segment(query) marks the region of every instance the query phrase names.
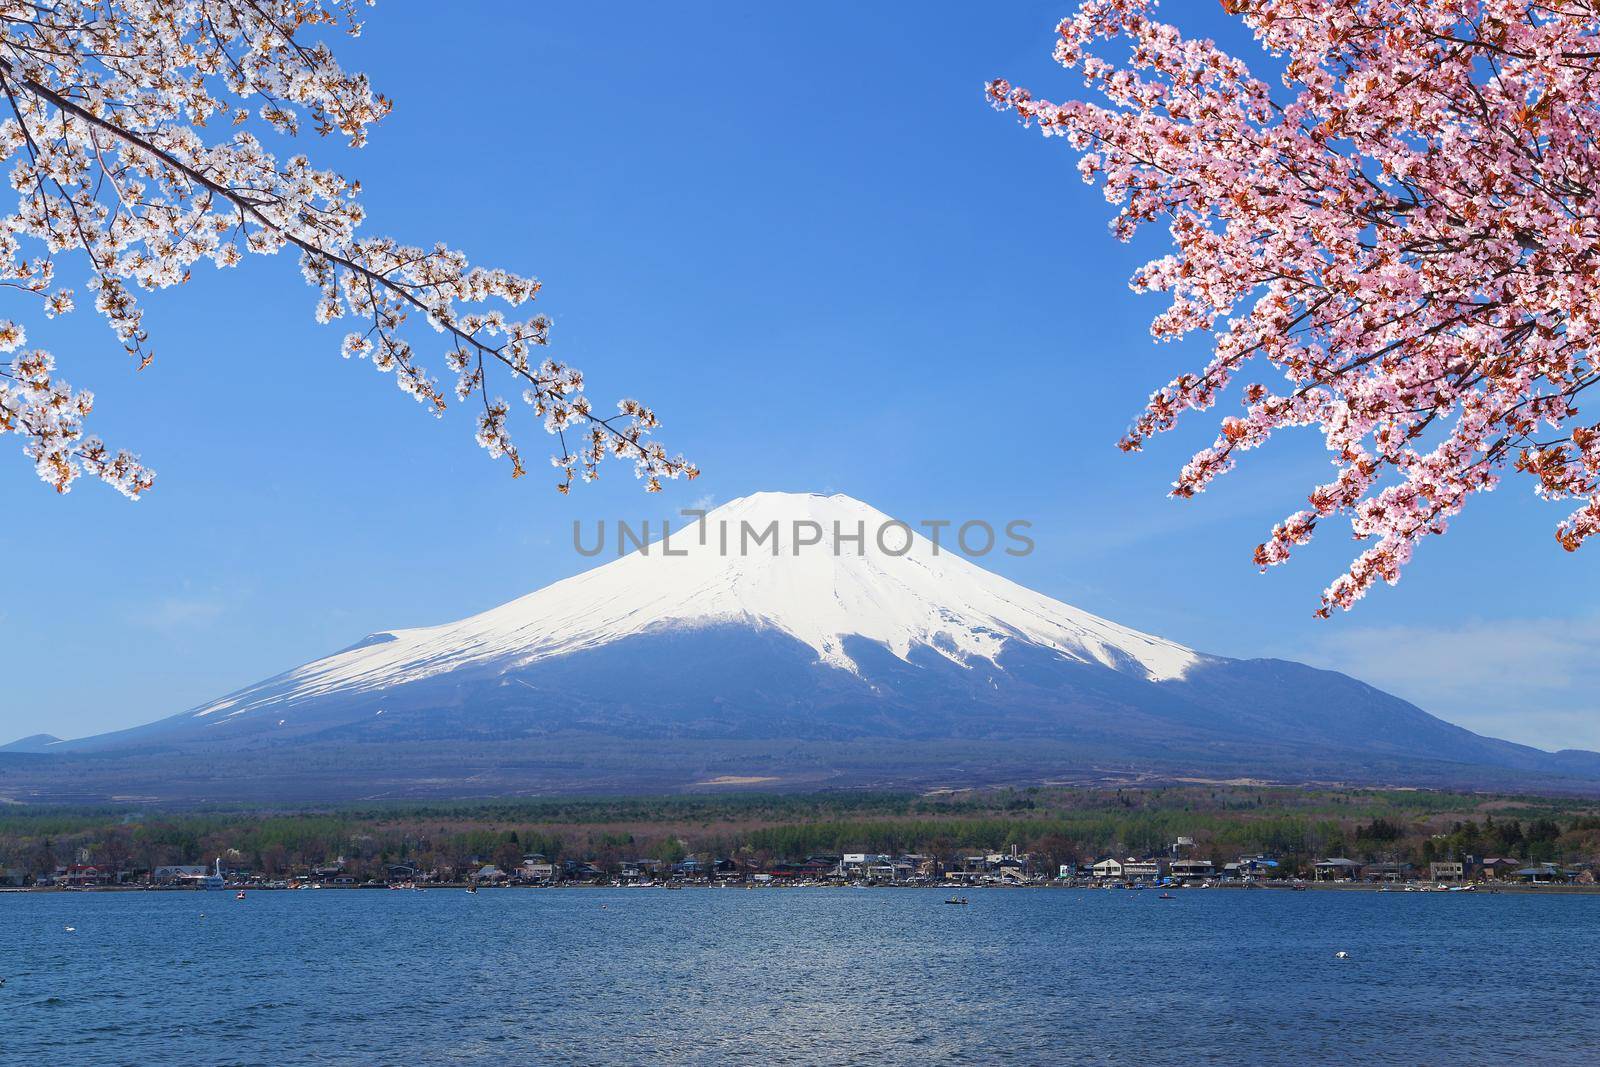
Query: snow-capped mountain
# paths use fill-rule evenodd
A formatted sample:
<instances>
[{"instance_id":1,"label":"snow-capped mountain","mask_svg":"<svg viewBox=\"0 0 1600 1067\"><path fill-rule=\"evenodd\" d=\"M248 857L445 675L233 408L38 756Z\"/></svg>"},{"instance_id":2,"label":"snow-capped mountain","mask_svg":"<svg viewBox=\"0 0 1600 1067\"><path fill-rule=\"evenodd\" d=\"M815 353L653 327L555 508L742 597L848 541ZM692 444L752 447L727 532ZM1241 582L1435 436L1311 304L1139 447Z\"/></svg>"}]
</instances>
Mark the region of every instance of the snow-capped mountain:
<instances>
[{"instance_id":1,"label":"snow-capped mountain","mask_svg":"<svg viewBox=\"0 0 1600 1067\"><path fill-rule=\"evenodd\" d=\"M1008 643L1029 644L1156 682L1179 678L1201 658L1191 649L1111 623L990 573L858 500L839 495L760 493L732 501L694 523L607 564L453 624L375 633L353 647L196 710L193 717L221 721L335 693L370 693L459 671L510 673L553 658L655 632L731 624L784 634L811 649L820 664L860 674L845 645L852 637L883 646L902 661L921 647L962 665L993 664Z\"/></svg>"},{"instance_id":2,"label":"snow-capped mountain","mask_svg":"<svg viewBox=\"0 0 1600 1067\"><path fill-rule=\"evenodd\" d=\"M1475 735L1346 676L1284 661L1223 659L1121 626L996 576L954 551L949 527L941 543L848 496L760 493L731 502L618 558L615 535L606 541L609 562L470 618L443 625L375 633L354 646L147 727L47 746L46 754L0 756L0 794L99 796L134 793L213 799L576 791L633 792L745 783L780 789L835 785L950 786L1054 780L1102 781L1146 774L1486 785L1557 779L1588 789L1600 781L1600 755L1549 753Z\"/></svg>"}]
</instances>

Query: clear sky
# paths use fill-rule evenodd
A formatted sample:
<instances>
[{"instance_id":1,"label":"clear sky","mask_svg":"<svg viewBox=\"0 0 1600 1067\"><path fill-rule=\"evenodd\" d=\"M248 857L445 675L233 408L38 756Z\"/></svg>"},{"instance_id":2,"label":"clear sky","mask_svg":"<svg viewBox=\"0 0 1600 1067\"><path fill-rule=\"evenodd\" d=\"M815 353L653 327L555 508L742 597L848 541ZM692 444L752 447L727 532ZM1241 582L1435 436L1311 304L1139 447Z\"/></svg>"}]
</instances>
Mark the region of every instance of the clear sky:
<instances>
[{"instance_id":1,"label":"clear sky","mask_svg":"<svg viewBox=\"0 0 1600 1067\"><path fill-rule=\"evenodd\" d=\"M1108 237L1109 205L1076 178L1074 154L986 107L981 83L1000 74L1050 97L1072 94L1079 81L1051 63L1052 27L1072 3L806 6L460 5L450 10L388 0L341 54L397 101L363 152L314 142L314 157L363 180L373 229L409 242L447 241L482 262L540 275L556 354L586 369L597 402L635 393L663 414L666 441L703 465L702 479L647 498L622 466L562 499L541 464L520 483L478 449L465 411L434 421L366 364L338 358L339 328L318 326L292 258L260 260L145 299L157 362L137 375L91 311L50 323L27 317L31 340L55 349L70 380L98 392L97 431L137 449L161 476L155 493L136 505L87 482L61 500L35 479L13 440L0 441L0 540L7 566L0 604L0 740L40 731L72 737L169 715L387 628L439 623L490 607L588 566L570 547L573 520L660 517L681 506L766 489L849 493L902 518L1031 519L1039 549L1028 558L983 561L1021 583L1126 624L1223 655L1290 657L1346 670L1472 728L1547 747L1600 747L1596 548L1567 556L1550 534L1562 513L1515 482L1472 507L1447 538L1426 546L1398 588L1378 590L1347 617L1313 620L1320 590L1354 550L1335 525L1290 567L1257 575L1249 551L1329 468L1314 437L1283 439L1190 503L1163 497L1177 467L1215 428L1203 418L1134 457L1113 446L1149 391L1204 358L1203 345L1154 346L1146 328L1162 301L1127 290L1131 269L1165 247L1158 232L1130 247ZM1256 54L1213 4L1182 4L1175 16ZM523 442L537 459L548 450L525 424Z\"/></svg>"}]
</instances>

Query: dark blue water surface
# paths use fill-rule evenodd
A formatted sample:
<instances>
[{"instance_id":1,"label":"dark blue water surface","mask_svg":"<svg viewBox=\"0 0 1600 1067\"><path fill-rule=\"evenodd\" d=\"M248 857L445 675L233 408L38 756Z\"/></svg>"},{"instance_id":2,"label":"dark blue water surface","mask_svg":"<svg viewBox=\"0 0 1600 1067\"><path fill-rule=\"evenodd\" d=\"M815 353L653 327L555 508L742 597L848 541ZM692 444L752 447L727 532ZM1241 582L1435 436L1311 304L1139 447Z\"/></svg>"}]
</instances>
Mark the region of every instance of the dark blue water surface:
<instances>
[{"instance_id":1,"label":"dark blue water surface","mask_svg":"<svg viewBox=\"0 0 1600 1067\"><path fill-rule=\"evenodd\" d=\"M1043 890L973 891L969 907L946 906L938 890L584 890L467 892L437 889L424 892L337 891L228 893L0 894L0 1062L89 1064L692 1063L1307 1063L1316 1060L1418 1064L1591 1062L1600 1048L1600 896L1188 890L1165 902L1153 892Z\"/></svg>"}]
</instances>

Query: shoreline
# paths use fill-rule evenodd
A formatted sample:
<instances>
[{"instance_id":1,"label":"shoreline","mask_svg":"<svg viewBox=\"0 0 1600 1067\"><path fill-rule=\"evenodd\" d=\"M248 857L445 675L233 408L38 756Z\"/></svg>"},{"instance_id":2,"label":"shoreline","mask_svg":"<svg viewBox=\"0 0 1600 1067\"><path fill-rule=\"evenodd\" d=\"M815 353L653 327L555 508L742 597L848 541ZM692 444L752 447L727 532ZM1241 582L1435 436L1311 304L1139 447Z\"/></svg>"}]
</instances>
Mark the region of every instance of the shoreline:
<instances>
[{"instance_id":1,"label":"shoreline","mask_svg":"<svg viewBox=\"0 0 1600 1067\"><path fill-rule=\"evenodd\" d=\"M1432 894L1437 895L1449 891L1435 888L1436 883L1388 883L1387 890L1382 883L1311 883L1298 888L1290 884L1218 885L1203 887L1165 886L1148 884L1139 889L1116 886L1044 884L999 886L995 885L882 884L870 885L859 883L775 885L740 884L618 885L583 883L543 885L501 885L479 886L481 892L514 891L649 890L741 890L776 891L862 889L939 892L961 894L972 892L1006 892L1024 890L1135 892L1163 891L1186 894L1203 891L1252 891L1257 890ZM244 885L232 885L220 890L178 886L125 885L121 886L88 886L0 887L0 894L72 894L185 893L190 894L283 893L326 890L372 892L392 891L388 885L324 885L292 888ZM1600 885L1549 885L1467 883L1474 895L1600 895ZM436 891L467 891L468 883L431 883L413 888L394 888L398 892Z\"/></svg>"}]
</instances>

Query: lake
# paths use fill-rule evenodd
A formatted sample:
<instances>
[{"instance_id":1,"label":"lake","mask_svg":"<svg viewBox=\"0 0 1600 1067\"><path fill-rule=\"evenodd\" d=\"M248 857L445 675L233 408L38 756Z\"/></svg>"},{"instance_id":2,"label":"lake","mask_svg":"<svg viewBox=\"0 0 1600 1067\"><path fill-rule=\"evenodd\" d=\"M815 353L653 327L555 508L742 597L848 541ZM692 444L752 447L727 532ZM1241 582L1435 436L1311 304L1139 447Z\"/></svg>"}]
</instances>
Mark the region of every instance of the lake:
<instances>
[{"instance_id":1,"label":"lake","mask_svg":"<svg viewBox=\"0 0 1600 1067\"><path fill-rule=\"evenodd\" d=\"M219 893L0 894L0 1062L275 1064L760 1062L765 1063L1303 1063L1322 1058L1388 1063L1591 1062L1600 1041L1600 896L1188 890L1165 902L1152 891L976 890L968 907L946 906L939 890L608 890L482 891L435 889L424 892L330 891Z\"/></svg>"}]
</instances>

